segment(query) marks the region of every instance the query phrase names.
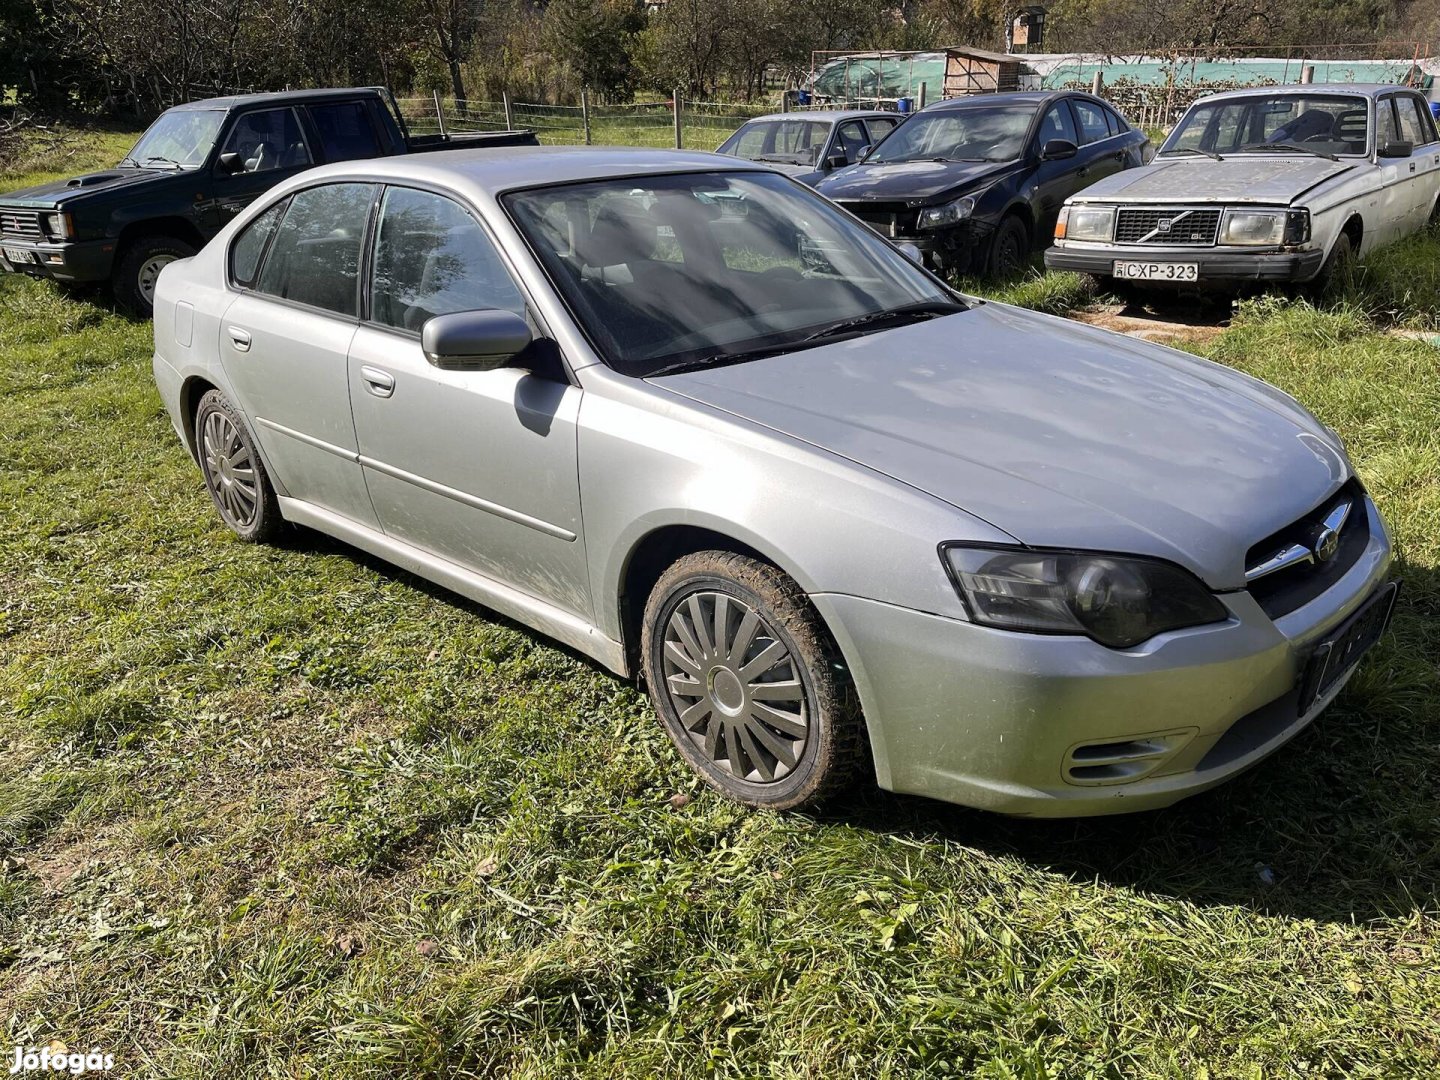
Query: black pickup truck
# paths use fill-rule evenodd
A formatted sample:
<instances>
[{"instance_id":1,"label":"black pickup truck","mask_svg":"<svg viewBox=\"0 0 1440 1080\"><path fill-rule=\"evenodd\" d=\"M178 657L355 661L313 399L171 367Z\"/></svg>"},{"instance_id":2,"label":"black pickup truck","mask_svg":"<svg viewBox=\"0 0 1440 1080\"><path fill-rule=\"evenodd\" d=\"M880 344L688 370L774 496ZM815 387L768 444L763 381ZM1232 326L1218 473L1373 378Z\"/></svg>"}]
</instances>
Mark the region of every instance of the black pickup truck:
<instances>
[{"instance_id":1,"label":"black pickup truck","mask_svg":"<svg viewBox=\"0 0 1440 1080\"><path fill-rule=\"evenodd\" d=\"M160 115L116 168L0 195L0 268L73 285L110 281L119 304L137 315L149 317L156 278L165 263L192 255L249 202L280 181L315 164L440 150L536 144L533 131L507 131L411 136L392 97L382 88L352 88L259 94L209 99L177 106Z\"/></svg>"}]
</instances>

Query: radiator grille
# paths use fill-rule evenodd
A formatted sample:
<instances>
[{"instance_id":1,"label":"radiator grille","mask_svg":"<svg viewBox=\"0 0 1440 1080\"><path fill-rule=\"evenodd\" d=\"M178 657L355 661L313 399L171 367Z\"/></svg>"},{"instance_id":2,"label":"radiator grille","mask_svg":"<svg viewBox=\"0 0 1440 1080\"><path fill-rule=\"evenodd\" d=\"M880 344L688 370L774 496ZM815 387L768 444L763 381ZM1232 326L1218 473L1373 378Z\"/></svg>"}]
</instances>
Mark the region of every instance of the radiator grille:
<instances>
[{"instance_id":1,"label":"radiator grille","mask_svg":"<svg viewBox=\"0 0 1440 1080\"><path fill-rule=\"evenodd\" d=\"M1358 480L1352 479L1337 493L1303 518L1253 546L1247 554L1247 568L1254 567L1289 545L1309 546L1317 533L1319 523L1342 502L1350 503L1351 509L1339 533L1339 546L1329 560L1301 562L1253 581L1246 587L1268 616L1277 618L1310 602L1336 583L1357 562L1369 543L1370 533L1365 492Z\"/></svg>"},{"instance_id":2,"label":"radiator grille","mask_svg":"<svg viewBox=\"0 0 1440 1080\"><path fill-rule=\"evenodd\" d=\"M1147 244L1177 246L1211 246L1215 244L1221 213L1219 208L1122 208L1117 213L1115 242L1121 244Z\"/></svg>"},{"instance_id":3,"label":"radiator grille","mask_svg":"<svg viewBox=\"0 0 1440 1080\"><path fill-rule=\"evenodd\" d=\"M30 240L43 239L39 212L32 211L0 210L0 236L19 238Z\"/></svg>"},{"instance_id":4,"label":"radiator grille","mask_svg":"<svg viewBox=\"0 0 1440 1080\"><path fill-rule=\"evenodd\" d=\"M882 235L889 237L914 235L917 212L901 202L859 201L838 201L838 205L853 214Z\"/></svg>"}]
</instances>

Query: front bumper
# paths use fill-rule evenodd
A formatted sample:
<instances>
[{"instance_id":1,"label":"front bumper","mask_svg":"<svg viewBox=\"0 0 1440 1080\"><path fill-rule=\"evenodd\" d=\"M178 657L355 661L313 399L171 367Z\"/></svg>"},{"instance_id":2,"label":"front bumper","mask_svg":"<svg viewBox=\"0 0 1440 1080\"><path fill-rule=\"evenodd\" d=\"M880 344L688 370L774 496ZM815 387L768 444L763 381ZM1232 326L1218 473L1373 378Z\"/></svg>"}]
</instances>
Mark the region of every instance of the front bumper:
<instances>
[{"instance_id":1,"label":"front bumper","mask_svg":"<svg viewBox=\"0 0 1440 1080\"><path fill-rule=\"evenodd\" d=\"M1075 271L1105 277L1113 276L1113 265L1116 261L1197 263L1199 281L1183 283L1161 281L1135 282L1142 285L1175 288L1202 288L1208 283L1279 282L1303 282L1311 280L1319 273L1324 261L1324 250L1276 251L1246 251L1144 246L1082 245L1060 241L1045 252L1045 263L1048 269Z\"/></svg>"},{"instance_id":2,"label":"front bumper","mask_svg":"<svg viewBox=\"0 0 1440 1080\"><path fill-rule=\"evenodd\" d=\"M40 241L0 236L0 267L7 271L68 282L103 282L110 278L116 241L109 239L86 241ZM25 253L25 258L12 260L9 251Z\"/></svg>"},{"instance_id":3,"label":"front bumper","mask_svg":"<svg viewBox=\"0 0 1440 1080\"><path fill-rule=\"evenodd\" d=\"M1345 575L1321 596L1273 622L1247 592L1220 594L1232 617L1224 623L1165 634L1130 650L1110 650L1086 638L1013 633L842 594L816 594L812 599L846 656L863 706L881 787L1009 814L1046 817L1099 815L1163 807L1214 786L1263 760L1304 729L1338 694L1344 679L1300 715L1301 680L1315 645L1359 608L1383 584L1392 558L1389 541L1374 504L1366 500L1372 530L1366 550ZM1132 778L1074 780L1081 747L1134 744L1159 746L1161 756Z\"/></svg>"}]
</instances>

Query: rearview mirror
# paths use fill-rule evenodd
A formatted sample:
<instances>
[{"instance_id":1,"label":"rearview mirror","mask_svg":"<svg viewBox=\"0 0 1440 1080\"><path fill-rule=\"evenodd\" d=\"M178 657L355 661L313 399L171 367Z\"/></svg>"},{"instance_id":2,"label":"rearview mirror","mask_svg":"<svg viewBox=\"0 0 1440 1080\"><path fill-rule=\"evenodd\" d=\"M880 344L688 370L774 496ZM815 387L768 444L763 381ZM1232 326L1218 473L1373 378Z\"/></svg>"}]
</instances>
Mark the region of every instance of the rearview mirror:
<instances>
[{"instance_id":1,"label":"rearview mirror","mask_svg":"<svg viewBox=\"0 0 1440 1080\"><path fill-rule=\"evenodd\" d=\"M1047 161L1074 158L1078 153L1078 146L1072 141L1061 139L1052 139L1045 143L1041 152L1041 160Z\"/></svg>"},{"instance_id":2,"label":"rearview mirror","mask_svg":"<svg viewBox=\"0 0 1440 1080\"><path fill-rule=\"evenodd\" d=\"M524 318L511 311L489 309L451 313L432 317L423 324L421 335L422 349L428 361L439 369L485 371L511 366L516 357L532 343L533 337L529 326Z\"/></svg>"},{"instance_id":3,"label":"rearview mirror","mask_svg":"<svg viewBox=\"0 0 1440 1080\"><path fill-rule=\"evenodd\" d=\"M220 171L229 174L241 173L244 167L244 162L240 154L235 152L227 152L220 155L217 162Z\"/></svg>"},{"instance_id":4,"label":"rearview mirror","mask_svg":"<svg viewBox=\"0 0 1440 1080\"><path fill-rule=\"evenodd\" d=\"M1409 158L1413 152L1413 142L1401 140L1392 140L1380 145L1377 155L1382 158Z\"/></svg>"}]
</instances>

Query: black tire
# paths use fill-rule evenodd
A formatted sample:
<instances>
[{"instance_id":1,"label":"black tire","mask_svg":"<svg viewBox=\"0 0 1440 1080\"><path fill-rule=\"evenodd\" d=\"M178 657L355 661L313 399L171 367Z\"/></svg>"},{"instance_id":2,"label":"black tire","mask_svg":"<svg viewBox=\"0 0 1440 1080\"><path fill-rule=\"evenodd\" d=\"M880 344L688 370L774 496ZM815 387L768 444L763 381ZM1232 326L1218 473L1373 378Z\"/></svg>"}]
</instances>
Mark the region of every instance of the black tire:
<instances>
[{"instance_id":1,"label":"black tire","mask_svg":"<svg viewBox=\"0 0 1440 1080\"><path fill-rule=\"evenodd\" d=\"M653 703L672 741L705 782L732 800L751 807L787 810L815 802L846 787L858 774L869 752L863 720L852 683L830 636L800 587L778 569L751 558L723 551L706 551L682 557L661 575L646 604L641 645L642 671ZM694 646L685 644L686 626ZM775 687L762 695L756 687Z\"/></svg>"},{"instance_id":2,"label":"black tire","mask_svg":"<svg viewBox=\"0 0 1440 1080\"><path fill-rule=\"evenodd\" d=\"M1341 293L1353 284L1356 266L1356 256L1352 239L1349 233L1343 231L1337 238L1321 270L1312 283L1312 292L1316 298Z\"/></svg>"},{"instance_id":3,"label":"black tire","mask_svg":"<svg viewBox=\"0 0 1440 1080\"><path fill-rule=\"evenodd\" d=\"M272 542L284 527L277 498L248 431L235 408L218 390L211 390L202 397L196 409L194 429L197 453L208 492L223 522L243 541L257 543Z\"/></svg>"},{"instance_id":4,"label":"black tire","mask_svg":"<svg viewBox=\"0 0 1440 1080\"><path fill-rule=\"evenodd\" d=\"M153 278L163 263L193 256L197 249L183 240L168 236L144 236L133 241L125 248L112 273L112 290L117 304L128 313L138 318L152 317Z\"/></svg>"},{"instance_id":5,"label":"black tire","mask_svg":"<svg viewBox=\"0 0 1440 1080\"><path fill-rule=\"evenodd\" d=\"M1028 264L1030 253L1030 242L1029 231L1024 222L1016 214L1009 214L1002 221L991 238L987 268L989 277L998 280L1006 280L1019 276Z\"/></svg>"}]
</instances>

